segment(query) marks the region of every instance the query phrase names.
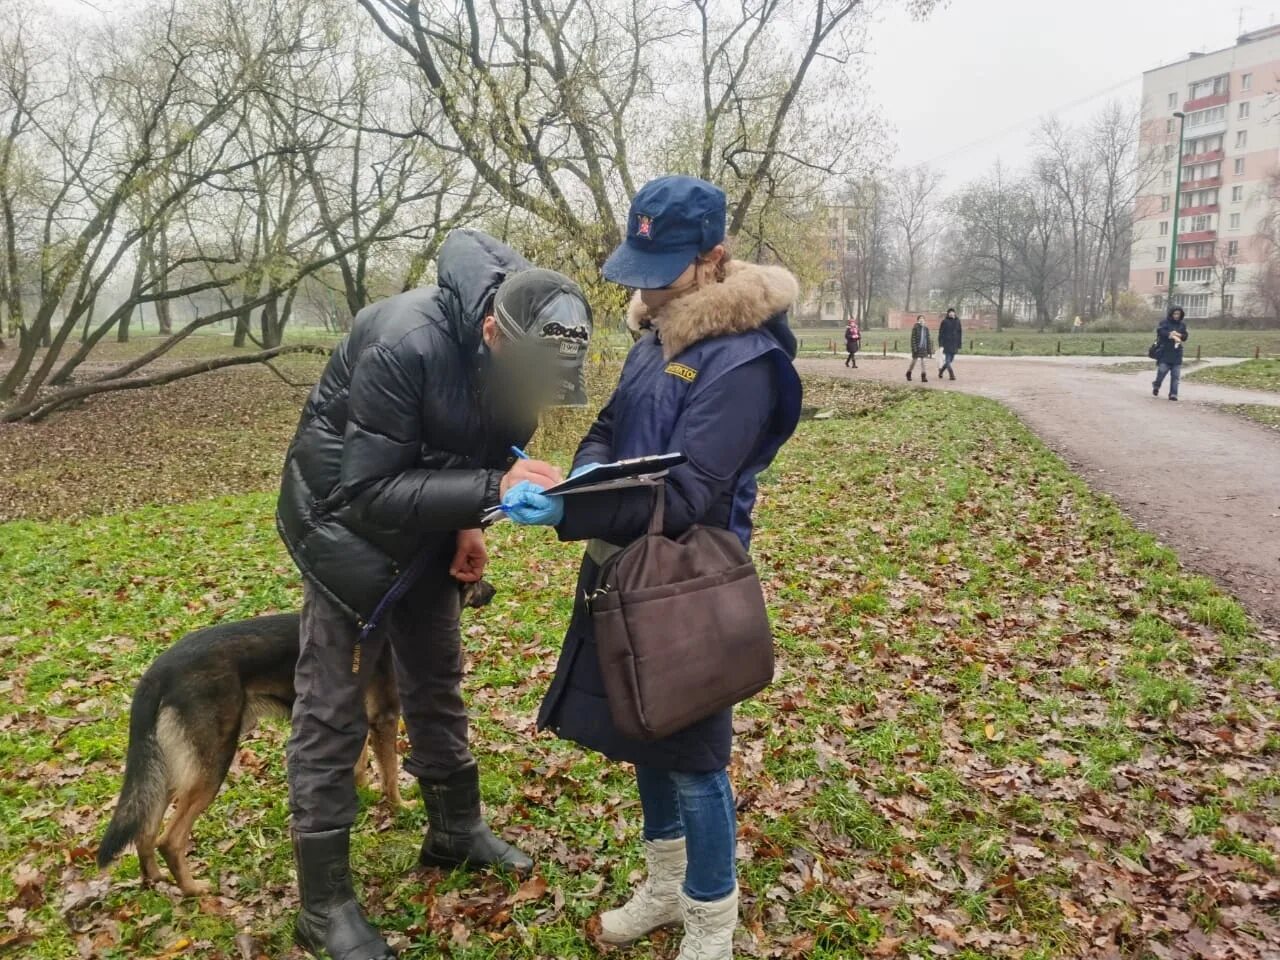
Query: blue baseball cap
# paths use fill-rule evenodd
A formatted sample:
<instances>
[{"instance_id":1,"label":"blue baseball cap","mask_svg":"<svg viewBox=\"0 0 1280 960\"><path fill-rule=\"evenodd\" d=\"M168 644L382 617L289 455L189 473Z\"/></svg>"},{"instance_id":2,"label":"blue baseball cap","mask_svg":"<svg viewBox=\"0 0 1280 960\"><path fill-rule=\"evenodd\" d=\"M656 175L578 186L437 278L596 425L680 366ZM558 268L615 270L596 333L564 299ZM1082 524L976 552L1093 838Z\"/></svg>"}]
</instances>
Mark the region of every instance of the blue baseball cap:
<instances>
[{"instance_id":1,"label":"blue baseball cap","mask_svg":"<svg viewBox=\"0 0 1280 960\"><path fill-rule=\"evenodd\" d=\"M673 283L699 254L705 253L724 241L726 228L726 198L724 192L712 184L694 177L672 175L650 181L640 189L631 202L625 239L603 265L603 275L607 280L638 289L660 289Z\"/></svg>"}]
</instances>

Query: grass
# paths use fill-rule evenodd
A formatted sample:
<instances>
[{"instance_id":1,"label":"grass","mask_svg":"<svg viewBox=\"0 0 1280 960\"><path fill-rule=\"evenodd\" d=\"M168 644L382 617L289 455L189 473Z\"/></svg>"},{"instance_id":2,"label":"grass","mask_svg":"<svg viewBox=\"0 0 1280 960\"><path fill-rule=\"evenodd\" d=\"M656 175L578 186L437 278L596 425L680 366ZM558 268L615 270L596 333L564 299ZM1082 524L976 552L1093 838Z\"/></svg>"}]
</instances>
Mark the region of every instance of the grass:
<instances>
[{"instance_id":1,"label":"grass","mask_svg":"<svg viewBox=\"0 0 1280 960\"><path fill-rule=\"evenodd\" d=\"M1159 920L1175 911L1234 944L1256 945L1276 924L1260 907L1275 879L1280 773L1276 772L1278 659L1241 610L1096 496L1000 406L964 395L915 393L844 381L811 381L807 403L837 411L835 419L807 422L763 481L755 552L771 602L778 644L778 682L738 712L734 778L740 799L744 954L832 958L870 955L1073 956L1113 943L1134 955L1178 947L1184 926ZM142 890L132 854L101 876L90 858L118 788L132 684L158 652L193 627L296 605L299 581L272 528L273 485L243 466L246 445L148 447L156 476L177 476L197 462L200 477L231 477L243 491L189 501L0 526L0 823L0 893L11 927L0 939L27 957L243 956L236 934L248 932L251 956L287 957L293 908L281 725L271 723L248 740L222 794L196 828L197 872L219 882L219 895L184 902L170 889ZM532 729L567 618L578 548L506 524L490 533L496 604L464 623L475 740L492 818L539 860L541 879L515 897L503 879L415 873L422 810L388 811L366 792L354 853L366 903L409 956L470 959L597 956L583 928L598 906L617 902L637 866L637 801L627 771ZM278 464L284 429L251 418L237 427ZM586 417L568 413L550 424L542 449L562 449ZM674 939L661 934L632 953L643 960L671 956ZM169 407L131 410L134 425L149 432ZM240 406L224 401L216 408L234 422Z\"/></svg>"},{"instance_id":2,"label":"grass","mask_svg":"<svg viewBox=\"0 0 1280 960\"><path fill-rule=\"evenodd\" d=\"M1280 432L1280 407L1261 405L1232 405L1223 408L1229 411Z\"/></svg>"},{"instance_id":3,"label":"grass","mask_svg":"<svg viewBox=\"0 0 1280 960\"><path fill-rule=\"evenodd\" d=\"M1152 332L1062 334L1019 329L1004 331L967 331L964 338L963 353L997 356L1128 356L1144 357L1153 339ZM1280 330L1214 330L1193 328L1188 348L1192 356L1198 351L1204 358L1225 357L1253 357L1256 348L1265 356L1280 356ZM891 352L906 352L909 348L910 330L864 329L861 356ZM843 329L827 328L800 328L795 331L803 342L803 353L807 355L830 355L833 342L837 356L844 353Z\"/></svg>"},{"instance_id":4,"label":"grass","mask_svg":"<svg viewBox=\"0 0 1280 960\"><path fill-rule=\"evenodd\" d=\"M1227 386L1280 392L1280 359L1251 359L1241 363L1220 367L1214 367L1196 372L1194 378L1200 381L1205 381Z\"/></svg>"}]
</instances>

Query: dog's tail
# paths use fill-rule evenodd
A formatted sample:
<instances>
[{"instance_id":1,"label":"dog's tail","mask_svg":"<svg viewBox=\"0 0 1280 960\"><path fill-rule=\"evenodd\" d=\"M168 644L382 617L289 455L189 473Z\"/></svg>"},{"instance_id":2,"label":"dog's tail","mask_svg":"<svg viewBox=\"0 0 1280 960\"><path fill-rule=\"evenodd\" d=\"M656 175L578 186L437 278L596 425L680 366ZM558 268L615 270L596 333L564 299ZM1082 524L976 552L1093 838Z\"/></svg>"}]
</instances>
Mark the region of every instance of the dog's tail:
<instances>
[{"instance_id":1,"label":"dog's tail","mask_svg":"<svg viewBox=\"0 0 1280 960\"><path fill-rule=\"evenodd\" d=\"M156 735L157 722L161 703L162 685L144 675L135 692L131 708L128 746L123 785L117 804L98 849L97 864L104 868L130 843L134 841L144 826L155 822L163 814L167 799L167 776L164 756Z\"/></svg>"}]
</instances>

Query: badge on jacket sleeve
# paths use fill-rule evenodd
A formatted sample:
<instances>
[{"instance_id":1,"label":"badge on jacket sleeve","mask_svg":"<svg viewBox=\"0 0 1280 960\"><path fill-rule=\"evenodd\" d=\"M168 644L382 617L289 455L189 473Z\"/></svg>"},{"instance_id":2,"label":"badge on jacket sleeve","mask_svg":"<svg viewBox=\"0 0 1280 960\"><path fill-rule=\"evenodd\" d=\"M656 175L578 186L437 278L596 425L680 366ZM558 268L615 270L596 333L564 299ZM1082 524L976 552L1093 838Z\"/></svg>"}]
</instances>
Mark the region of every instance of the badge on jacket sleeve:
<instances>
[{"instance_id":1,"label":"badge on jacket sleeve","mask_svg":"<svg viewBox=\"0 0 1280 960\"><path fill-rule=\"evenodd\" d=\"M665 367L665 372L675 376L687 382L692 383L698 375L698 371L681 363L671 362Z\"/></svg>"}]
</instances>

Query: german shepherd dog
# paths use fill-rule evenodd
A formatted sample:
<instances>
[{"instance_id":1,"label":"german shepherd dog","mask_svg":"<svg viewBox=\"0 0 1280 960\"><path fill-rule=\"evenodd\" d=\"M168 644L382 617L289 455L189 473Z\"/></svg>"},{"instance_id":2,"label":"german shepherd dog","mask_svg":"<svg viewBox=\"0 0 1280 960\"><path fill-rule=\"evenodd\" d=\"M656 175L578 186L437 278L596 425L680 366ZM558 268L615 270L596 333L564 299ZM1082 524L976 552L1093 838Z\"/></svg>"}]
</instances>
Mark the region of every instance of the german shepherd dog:
<instances>
[{"instance_id":1,"label":"german shepherd dog","mask_svg":"<svg viewBox=\"0 0 1280 960\"><path fill-rule=\"evenodd\" d=\"M207 894L209 885L192 877L186 854L193 823L215 798L235 757L239 742L262 716L289 717L295 697L294 672L300 649L300 614L285 613L214 625L186 635L152 662L139 681L131 704L129 736L122 791L97 853L98 866L105 867L131 842L136 846L144 881L149 885L162 879L155 853L159 851L184 896ZM367 756L371 741L385 800L401 806L396 745L400 708L393 672L390 645L385 644L366 691L365 706L370 735L355 769L358 784L367 782ZM489 604L496 591L487 581L460 585L462 606L476 608ZM176 800L175 810L161 835L164 814Z\"/></svg>"}]
</instances>

